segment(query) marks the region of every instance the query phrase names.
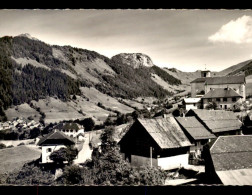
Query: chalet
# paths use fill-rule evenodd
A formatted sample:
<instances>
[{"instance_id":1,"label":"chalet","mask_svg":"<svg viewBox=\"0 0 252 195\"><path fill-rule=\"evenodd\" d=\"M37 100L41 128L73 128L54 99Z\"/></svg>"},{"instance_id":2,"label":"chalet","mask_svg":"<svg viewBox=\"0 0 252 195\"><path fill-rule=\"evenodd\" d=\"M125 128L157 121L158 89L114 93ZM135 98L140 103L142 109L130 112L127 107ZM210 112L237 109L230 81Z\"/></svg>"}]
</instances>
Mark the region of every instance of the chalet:
<instances>
[{"instance_id":1,"label":"chalet","mask_svg":"<svg viewBox=\"0 0 252 195\"><path fill-rule=\"evenodd\" d=\"M241 131L242 123L236 116L232 111L218 110L206 110L202 109L194 110L190 109L186 114L186 117L191 116L195 116L198 121L207 129L213 134L216 136L225 135L237 135L241 134Z\"/></svg>"},{"instance_id":2,"label":"chalet","mask_svg":"<svg viewBox=\"0 0 252 195\"><path fill-rule=\"evenodd\" d=\"M202 97L203 108L206 108L209 103L215 102L217 107L217 108L224 109L233 108L234 106L237 102L241 103L243 98L243 97L231 88L227 87L229 88L217 88L215 89L213 88L207 93Z\"/></svg>"},{"instance_id":3,"label":"chalet","mask_svg":"<svg viewBox=\"0 0 252 195\"><path fill-rule=\"evenodd\" d=\"M51 153L55 151L61 149L59 148L65 147L69 145L74 145L75 143L70 137L61 132L57 130L53 130L52 132L41 138L37 144L38 145L42 147L42 159L41 163L49 163L53 162L49 157Z\"/></svg>"},{"instance_id":4,"label":"chalet","mask_svg":"<svg viewBox=\"0 0 252 195\"><path fill-rule=\"evenodd\" d=\"M184 98L182 102L182 103L185 107L186 110L195 109L200 109L201 107L201 98Z\"/></svg>"},{"instance_id":5,"label":"chalet","mask_svg":"<svg viewBox=\"0 0 252 195\"><path fill-rule=\"evenodd\" d=\"M212 183L218 183L226 185L252 185L252 135L240 135L238 136L220 136L209 149L207 149L205 157L205 172L208 178L212 178Z\"/></svg>"},{"instance_id":6,"label":"chalet","mask_svg":"<svg viewBox=\"0 0 252 195\"><path fill-rule=\"evenodd\" d=\"M193 116L189 117L177 117L175 118L186 135L189 139L191 143L195 144L194 145L190 147L190 153L194 154L196 157L201 155L202 149L203 151L203 146L214 138L216 138L217 137L208 130Z\"/></svg>"},{"instance_id":7,"label":"chalet","mask_svg":"<svg viewBox=\"0 0 252 195\"><path fill-rule=\"evenodd\" d=\"M158 166L166 170L174 169L179 167L188 165L188 160L190 148L192 145L176 121L174 117L166 117L168 118L154 119L137 119L132 125L125 135L121 139L118 144L120 145L120 150L123 154L124 158L129 160L130 163L134 166L144 166L148 165L154 166Z\"/></svg>"},{"instance_id":8,"label":"chalet","mask_svg":"<svg viewBox=\"0 0 252 195\"><path fill-rule=\"evenodd\" d=\"M211 89L215 89L220 88L224 89L225 88L230 88L232 89L241 96L242 96L242 101L245 101L246 97L245 86L246 82L245 79L245 75L235 76L214 77L211 77L210 73L207 73L207 75L201 77L196 79L191 82L191 97L194 98L201 97L208 93Z\"/></svg>"},{"instance_id":9,"label":"chalet","mask_svg":"<svg viewBox=\"0 0 252 195\"><path fill-rule=\"evenodd\" d=\"M84 139L84 128L80 125L76 123L61 123L55 127L53 128L56 129L62 132L68 136L75 139L75 141L80 141Z\"/></svg>"}]
</instances>

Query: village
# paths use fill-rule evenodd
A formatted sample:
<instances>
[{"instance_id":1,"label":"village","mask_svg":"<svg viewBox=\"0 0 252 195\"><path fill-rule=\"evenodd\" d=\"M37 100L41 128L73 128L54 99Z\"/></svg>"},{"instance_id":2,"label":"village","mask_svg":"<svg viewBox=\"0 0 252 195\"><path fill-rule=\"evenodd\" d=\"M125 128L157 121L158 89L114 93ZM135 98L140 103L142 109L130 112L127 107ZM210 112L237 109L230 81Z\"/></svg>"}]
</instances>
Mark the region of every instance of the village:
<instances>
[{"instance_id":1,"label":"village","mask_svg":"<svg viewBox=\"0 0 252 195\"><path fill-rule=\"evenodd\" d=\"M215 77L211 77L211 71L201 71L201 77L196 79L191 82L191 97L185 97L178 106L177 110L184 111L178 114L173 113L165 114L151 118L137 117L130 123L123 124L115 127L116 136L114 138L120 150L121 157L129 163L133 167L141 167L146 166L157 167L169 172L169 179L166 179L163 185L188 185L207 184L230 185L252 185L252 180L251 176L252 166L252 116L251 109L252 105L250 99L246 99L245 87L246 81L244 75L237 76ZM56 151L71 146L77 148L77 154L73 161L74 165L82 166L87 161L91 159L96 148L101 151L101 135L104 129L98 130L88 130L84 126L74 122L62 122L52 127L50 133L30 138L28 143L24 138L22 141L25 145L29 145L38 152L39 162L40 166L46 166L53 163L51 156ZM28 129L38 128L42 132L42 125L34 120L28 121L21 118L14 119L16 120L5 122L0 124L0 131L19 128ZM5 146L0 152L5 150L16 141L1 140L0 143ZM63 164L68 164L68 161L64 161ZM60 172L56 172L55 176Z\"/></svg>"}]
</instances>

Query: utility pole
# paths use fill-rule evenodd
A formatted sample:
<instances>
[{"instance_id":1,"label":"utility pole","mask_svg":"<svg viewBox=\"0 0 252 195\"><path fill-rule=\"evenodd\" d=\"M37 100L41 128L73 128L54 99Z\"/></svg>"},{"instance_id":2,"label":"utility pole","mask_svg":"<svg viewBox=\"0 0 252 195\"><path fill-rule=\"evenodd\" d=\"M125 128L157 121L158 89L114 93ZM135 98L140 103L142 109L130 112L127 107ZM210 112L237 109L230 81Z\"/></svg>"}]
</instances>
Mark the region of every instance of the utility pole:
<instances>
[{"instance_id":1,"label":"utility pole","mask_svg":"<svg viewBox=\"0 0 252 195\"><path fill-rule=\"evenodd\" d=\"M150 158L151 168L152 166L152 147L150 147Z\"/></svg>"}]
</instances>

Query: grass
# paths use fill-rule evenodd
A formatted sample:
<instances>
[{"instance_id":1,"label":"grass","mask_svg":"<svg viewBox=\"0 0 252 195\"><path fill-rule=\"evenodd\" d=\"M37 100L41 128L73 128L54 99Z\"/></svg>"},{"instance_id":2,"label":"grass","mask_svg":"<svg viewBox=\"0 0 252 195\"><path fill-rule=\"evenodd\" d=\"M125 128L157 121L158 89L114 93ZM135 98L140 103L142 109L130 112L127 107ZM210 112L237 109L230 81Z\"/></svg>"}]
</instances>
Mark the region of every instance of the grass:
<instances>
[{"instance_id":1,"label":"grass","mask_svg":"<svg viewBox=\"0 0 252 195\"><path fill-rule=\"evenodd\" d=\"M0 162L0 174L4 174L4 173L13 171L16 169L20 169L25 163L39 158L41 154L40 152L30 148L31 147L25 146L16 146L18 147L8 148L0 150L1 161Z\"/></svg>"}]
</instances>

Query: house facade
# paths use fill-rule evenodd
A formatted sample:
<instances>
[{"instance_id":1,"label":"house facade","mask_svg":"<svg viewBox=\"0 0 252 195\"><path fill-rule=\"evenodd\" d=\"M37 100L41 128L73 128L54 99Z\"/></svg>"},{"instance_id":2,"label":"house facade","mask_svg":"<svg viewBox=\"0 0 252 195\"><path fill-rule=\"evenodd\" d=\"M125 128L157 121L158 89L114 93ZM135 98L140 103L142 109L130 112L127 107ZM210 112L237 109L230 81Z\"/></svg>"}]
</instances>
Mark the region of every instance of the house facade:
<instances>
[{"instance_id":1,"label":"house facade","mask_svg":"<svg viewBox=\"0 0 252 195\"><path fill-rule=\"evenodd\" d=\"M209 72L205 77L198 78L192 81L191 84L191 97L193 98L202 97L206 94L212 89L223 88L221 89L228 88L229 88L233 90L241 96L242 96L242 101L245 101L246 97L245 84L246 84L245 75L235 76L212 77L211 77Z\"/></svg>"},{"instance_id":2,"label":"house facade","mask_svg":"<svg viewBox=\"0 0 252 195\"><path fill-rule=\"evenodd\" d=\"M84 139L84 128L80 125L77 123L61 123L55 127L53 128L57 130L58 130L68 136L72 138L76 141L83 141Z\"/></svg>"},{"instance_id":3,"label":"house facade","mask_svg":"<svg viewBox=\"0 0 252 195\"><path fill-rule=\"evenodd\" d=\"M126 160L127 160L134 166L144 166L148 165L153 166L158 166L166 170L174 169L188 164L188 160L191 143L190 142L174 118L175 117L166 117L168 118L156 119L137 119L126 133L119 142L121 152Z\"/></svg>"},{"instance_id":4,"label":"house facade","mask_svg":"<svg viewBox=\"0 0 252 195\"><path fill-rule=\"evenodd\" d=\"M212 103L216 103L217 108L221 109L225 109L234 108L234 105L237 103L241 103L243 99L243 97L231 88L227 87L229 88L211 88L209 92L205 94L202 98L203 108L207 108L208 105Z\"/></svg>"},{"instance_id":5,"label":"house facade","mask_svg":"<svg viewBox=\"0 0 252 195\"><path fill-rule=\"evenodd\" d=\"M47 163L51 163L53 162L50 158L51 153L60 149L61 148L75 144L74 140L67 136L63 133L57 130L54 130L48 134L44 137L41 138L37 144L38 145L42 147L42 158L41 162L42 164Z\"/></svg>"}]
</instances>

